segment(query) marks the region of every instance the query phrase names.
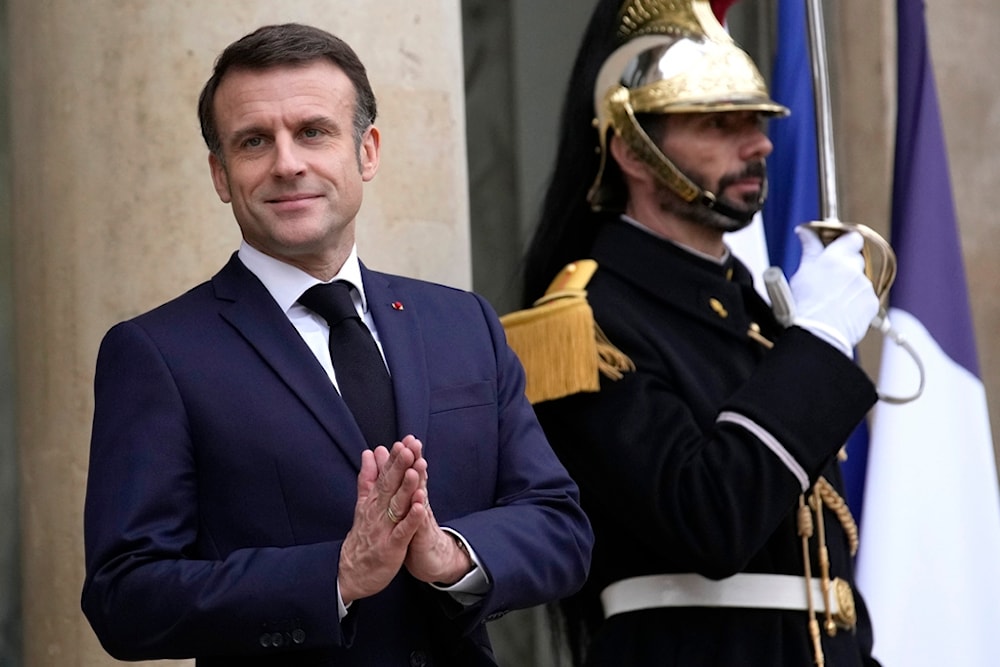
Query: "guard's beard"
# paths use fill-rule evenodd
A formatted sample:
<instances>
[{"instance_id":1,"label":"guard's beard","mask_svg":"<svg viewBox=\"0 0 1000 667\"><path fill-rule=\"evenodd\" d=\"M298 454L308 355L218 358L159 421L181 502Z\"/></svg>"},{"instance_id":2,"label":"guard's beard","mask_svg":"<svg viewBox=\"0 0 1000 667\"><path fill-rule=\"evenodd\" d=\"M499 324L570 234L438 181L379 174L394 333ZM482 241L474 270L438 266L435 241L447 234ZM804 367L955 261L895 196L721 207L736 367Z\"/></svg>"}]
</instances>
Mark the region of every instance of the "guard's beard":
<instances>
[{"instance_id":1,"label":"guard's beard","mask_svg":"<svg viewBox=\"0 0 1000 667\"><path fill-rule=\"evenodd\" d=\"M745 178L760 178L762 183L760 191L755 194L749 193L740 200L734 201L717 194L716 207L710 207L698 199L688 203L664 185L660 189L660 207L663 211L676 215L693 223L724 232L733 232L744 228L750 224L754 215L762 209L767 191L767 178L765 161L759 160L749 163L741 172L727 174L720 178L716 193L724 192L727 187ZM705 176L693 170L684 173L703 190L707 190Z\"/></svg>"}]
</instances>

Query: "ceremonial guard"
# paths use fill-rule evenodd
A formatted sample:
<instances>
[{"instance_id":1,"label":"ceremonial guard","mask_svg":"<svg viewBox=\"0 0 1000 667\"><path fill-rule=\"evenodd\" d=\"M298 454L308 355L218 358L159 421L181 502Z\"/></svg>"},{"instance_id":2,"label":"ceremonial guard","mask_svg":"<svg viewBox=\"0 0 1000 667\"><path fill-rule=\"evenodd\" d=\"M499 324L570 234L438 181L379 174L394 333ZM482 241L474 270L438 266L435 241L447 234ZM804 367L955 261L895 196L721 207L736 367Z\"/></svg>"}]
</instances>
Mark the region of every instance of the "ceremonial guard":
<instances>
[{"instance_id":1,"label":"ceremonial guard","mask_svg":"<svg viewBox=\"0 0 1000 667\"><path fill-rule=\"evenodd\" d=\"M510 340L528 369L528 394L555 451L578 483L597 538L586 588L560 605L576 665L872 666L873 633L863 600L854 585L852 557L858 547L858 531L845 500L837 454L878 396L872 382L851 357L880 306L860 253L864 239L852 231L825 245L812 229L802 228L803 262L789 282L793 321L781 324L753 286L751 275L725 244L724 233L744 227L762 207L767 189L765 159L772 149L764 125L790 113L771 99L756 65L723 29L707 0L600 0L580 48L564 112L559 157L525 264L526 309L503 318Z\"/></svg>"}]
</instances>

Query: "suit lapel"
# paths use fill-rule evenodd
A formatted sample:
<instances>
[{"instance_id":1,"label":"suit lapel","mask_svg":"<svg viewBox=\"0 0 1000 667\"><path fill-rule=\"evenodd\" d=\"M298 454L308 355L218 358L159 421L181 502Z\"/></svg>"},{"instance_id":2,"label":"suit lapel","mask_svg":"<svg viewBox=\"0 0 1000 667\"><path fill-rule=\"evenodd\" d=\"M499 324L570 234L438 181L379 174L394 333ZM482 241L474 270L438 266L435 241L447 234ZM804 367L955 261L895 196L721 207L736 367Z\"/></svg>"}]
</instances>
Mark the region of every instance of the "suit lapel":
<instances>
[{"instance_id":1,"label":"suit lapel","mask_svg":"<svg viewBox=\"0 0 1000 667\"><path fill-rule=\"evenodd\" d=\"M281 379L290 391L302 401L321 424L355 469L360 471L360 453L365 447L364 439L348 408L302 339L262 284L234 255L229 262L213 279L216 296L221 300L220 315L234 327Z\"/></svg>"},{"instance_id":2,"label":"suit lapel","mask_svg":"<svg viewBox=\"0 0 1000 667\"><path fill-rule=\"evenodd\" d=\"M406 289L402 281L380 273L370 271L362 264L362 273L368 305L376 327L391 376L396 399L398 436L412 434L422 439L426 437L429 411L429 376L426 364L425 343L419 324L418 311L419 305Z\"/></svg>"}]
</instances>

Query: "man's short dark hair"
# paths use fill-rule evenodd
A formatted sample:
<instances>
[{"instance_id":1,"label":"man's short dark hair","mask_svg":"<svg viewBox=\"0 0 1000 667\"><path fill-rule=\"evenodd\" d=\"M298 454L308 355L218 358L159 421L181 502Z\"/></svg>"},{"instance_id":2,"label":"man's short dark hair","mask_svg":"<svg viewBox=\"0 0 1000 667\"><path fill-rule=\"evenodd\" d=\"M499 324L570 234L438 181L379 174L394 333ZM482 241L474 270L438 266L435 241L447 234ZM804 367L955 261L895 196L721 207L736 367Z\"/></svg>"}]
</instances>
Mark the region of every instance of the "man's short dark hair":
<instances>
[{"instance_id":1,"label":"man's short dark hair","mask_svg":"<svg viewBox=\"0 0 1000 667\"><path fill-rule=\"evenodd\" d=\"M303 65L325 58L340 68L352 83L356 93L356 102L354 118L354 136L356 145L360 145L364 132L375 120L377 112L376 101L364 66L353 49L341 39L321 29L296 23L263 26L229 45L217 58L212 75L202 89L198 104L198 113L203 137L210 152L222 159L222 147L215 120L214 96L226 73L232 70L261 70L284 65Z\"/></svg>"}]
</instances>

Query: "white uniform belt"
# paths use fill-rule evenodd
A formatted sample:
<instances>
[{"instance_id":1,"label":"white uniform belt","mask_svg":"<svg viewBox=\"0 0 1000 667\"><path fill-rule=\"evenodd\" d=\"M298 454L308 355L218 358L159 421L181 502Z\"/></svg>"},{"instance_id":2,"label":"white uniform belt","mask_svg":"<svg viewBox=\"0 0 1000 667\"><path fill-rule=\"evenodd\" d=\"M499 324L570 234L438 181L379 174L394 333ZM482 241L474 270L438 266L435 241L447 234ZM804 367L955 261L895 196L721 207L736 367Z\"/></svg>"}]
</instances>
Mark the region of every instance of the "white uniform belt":
<instances>
[{"instance_id":1,"label":"white uniform belt","mask_svg":"<svg viewBox=\"0 0 1000 667\"><path fill-rule=\"evenodd\" d=\"M692 573L639 576L618 581L603 589L601 596L605 617L632 611L664 607L725 607L809 611L805 577L795 575L740 573L722 580L712 580ZM846 581L835 579L830 582L830 613L842 627L852 627L854 623L853 595ZM813 579L809 582L812 593L812 608L817 613L826 612L826 601L820 580Z\"/></svg>"}]
</instances>

